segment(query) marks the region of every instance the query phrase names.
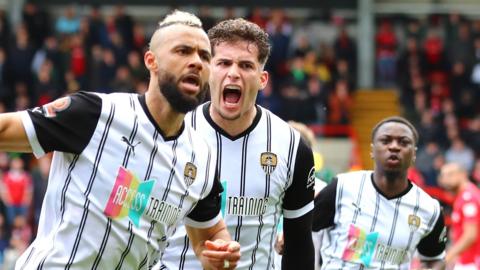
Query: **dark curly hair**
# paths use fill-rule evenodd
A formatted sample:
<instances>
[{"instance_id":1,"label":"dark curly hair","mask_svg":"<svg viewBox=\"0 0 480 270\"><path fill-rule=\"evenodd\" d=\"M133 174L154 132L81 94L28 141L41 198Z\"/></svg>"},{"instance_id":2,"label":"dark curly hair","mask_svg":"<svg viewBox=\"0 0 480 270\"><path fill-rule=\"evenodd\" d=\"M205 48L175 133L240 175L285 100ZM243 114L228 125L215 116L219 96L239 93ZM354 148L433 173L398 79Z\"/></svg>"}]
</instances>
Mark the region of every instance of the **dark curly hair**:
<instances>
[{"instance_id":1,"label":"dark curly hair","mask_svg":"<svg viewBox=\"0 0 480 270\"><path fill-rule=\"evenodd\" d=\"M223 42L231 42L246 41L255 45L258 49L258 60L263 65L265 64L270 54L271 47L268 34L256 24L241 18L231 19L225 20L212 27L208 32L208 36L210 40L212 48L212 53L215 54L214 47Z\"/></svg>"}]
</instances>

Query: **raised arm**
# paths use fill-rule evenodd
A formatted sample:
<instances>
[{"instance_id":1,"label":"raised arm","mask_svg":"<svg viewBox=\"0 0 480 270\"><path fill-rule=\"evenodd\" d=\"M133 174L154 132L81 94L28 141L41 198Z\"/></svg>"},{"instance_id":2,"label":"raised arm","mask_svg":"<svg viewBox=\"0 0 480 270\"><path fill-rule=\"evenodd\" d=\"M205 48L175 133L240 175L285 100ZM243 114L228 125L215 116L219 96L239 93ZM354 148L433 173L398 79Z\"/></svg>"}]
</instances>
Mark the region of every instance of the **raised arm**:
<instances>
[{"instance_id":1,"label":"raised arm","mask_svg":"<svg viewBox=\"0 0 480 270\"><path fill-rule=\"evenodd\" d=\"M33 152L31 147L24 128L21 118L21 112L14 112L12 113L6 113L0 114L0 151L13 152Z\"/></svg>"}]
</instances>

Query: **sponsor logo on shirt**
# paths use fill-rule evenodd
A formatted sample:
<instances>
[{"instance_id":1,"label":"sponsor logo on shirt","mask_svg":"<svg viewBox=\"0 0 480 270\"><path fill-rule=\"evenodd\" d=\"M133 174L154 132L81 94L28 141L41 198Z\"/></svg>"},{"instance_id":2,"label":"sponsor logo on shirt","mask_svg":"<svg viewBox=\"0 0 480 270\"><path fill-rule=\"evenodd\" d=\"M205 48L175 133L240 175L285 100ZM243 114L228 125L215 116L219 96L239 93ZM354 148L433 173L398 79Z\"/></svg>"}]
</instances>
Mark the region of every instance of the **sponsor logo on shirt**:
<instances>
[{"instance_id":1,"label":"sponsor logo on shirt","mask_svg":"<svg viewBox=\"0 0 480 270\"><path fill-rule=\"evenodd\" d=\"M120 167L116 179L115 183L111 192L106 206L104 210L105 215L114 219L121 219L127 217L138 227L142 216L146 215L159 222L169 225L175 224L182 210L177 207L166 202L150 196L155 180L140 181L133 173L124 167Z\"/></svg>"},{"instance_id":2,"label":"sponsor logo on shirt","mask_svg":"<svg viewBox=\"0 0 480 270\"><path fill-rule=\"evenodd\" d=\"M246 216L257 216L264 215L267 209L269 198L267 197L255 197L233 196L228 196L226 199L225 211L227 215Z\"/></svg>"},{"instance_id":3,"label":"sponsor logo on shirt","mask_svg":"<svg viewBox=\"0 0 480 270\"><path fill-rule=\"evenodd\" d=\"M69 107L71 103L71 99L68 95L67 97L63 97L44 105L41 107L37 107L32 110L32 112L37 113L43 114L46 117L51 118L56 117L57 113L63 111Z\"/></svg>"},{"instance_id":4,"label":"sponsor logo on shirt","mask_svg":"<svg viewBox=\"0 0 480 270\"><path fill-rule=\"evenodd\" d=\"M397 248L378 242L379 232L372 232L368 233L364 230L351 224L349 229L347 243L342 256L343 260L355 263L360 263L367 267L370 267L372 261L384 261L393 264L401 264L405 259L407 254L407 250Z\"/></svg>"},{"instance_id":5,"label":"sponsor logo on shirt","mask_svg":"<svg viewBox=\"0 0 480 270\"><path fill-rule=\"evenodd\" d=\"M277 165L277 155L273 153L269 152L263 152L260 157L260 163L262 168L268 176L269 175L275 170L275 169Z\"/></svg>"},{"instance_id":6,"label":"sponsor logo on shirt","mask_svg":"<svg viewBox=\"0 0 480 270\"><path fill-rule=\"evenodd\" d=\"M307 187L306 185L307 189L308 189L314 186L315 182L315 169L316 168L312 167L309 173L307 181Z\"/></svg>"}]
</instances>

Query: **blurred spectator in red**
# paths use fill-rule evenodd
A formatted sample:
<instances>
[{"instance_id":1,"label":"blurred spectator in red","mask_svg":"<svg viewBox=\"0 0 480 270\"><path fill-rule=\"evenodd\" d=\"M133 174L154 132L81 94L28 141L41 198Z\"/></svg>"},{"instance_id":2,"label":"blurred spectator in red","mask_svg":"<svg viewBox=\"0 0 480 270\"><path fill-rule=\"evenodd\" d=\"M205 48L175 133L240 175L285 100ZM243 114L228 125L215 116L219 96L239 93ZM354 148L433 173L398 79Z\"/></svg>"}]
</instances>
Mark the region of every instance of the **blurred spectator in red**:
<instances>
[{"instance_id":1,"label":"blurred spectator in red","mask_svg":"<svg viewBox=\"0 0 480 270\"><path fill-rule=\"evenodd\" d=\"M338 80L335 84L333 91L329 96L328 101L328 108L327 115L329 124L349 124L351 120L351 116L350 114L353 104L353 100L349 93L348 82L342 80Z\"/></svg>"},{"instance_id":2,"label":"blurred spectator in red","mask_svg":"<svg viewBox=\"0 0 480 270\"><path fill-rule=\"evenodd\" d=\"M0 190L1 197L6 207L7 224L12 225L16 216L27 216L27 211L30 205L32 197L32 184L31 175L24 169L24 161L18 156L12 158L10 162L10 169L2 176L2 187Z\"/></svg>"},{"instance_id":3,"label":"blurred spectator in red","mask_svg":"<svg viewBox=\"0 0 480 270\"><path fill-rule=\"evenodd\" d=\"M397 38L395 32L394 34L392 23L387 20L383 20L380 24L378 31L375 37L376 51L377 74L377 78L379 86L383 87L387 87L391 86L394 82L396 74L396 52L398 44Z\"/></svg>"},{"instance_id":4,"label":"blurred spectator in red","mask_svg":"<svg viewBox=\"0 0 480 270\"><path fill-rule=\"evenodd\" d=\"M480 190L472 183L468 180L468 172L459 163L448 163L442 167L439 182L441 186L450 191L456 195L453 206L451 231L452 245L448 248L445 260L446 264L451 266L455 265L455 269L480 269Z\"/></svg>"},{"instance_id":5,"label":"blurred spectator in red","mask_svg":"<svg viewBox=\"0 0 480 270\"><path fill-rule=\"evenodd\" d=\"M253 7L247 16L248 20L256 24L263 29L267 28L266 27L267 21L265 13L264 13L262 8L258 7Z\"/></svg>"},{"instance_id":6,"label":"blurred spectator in red","mask_svg":"<svg viewBox=\"0 0 480 270\"><path fill-rule=\"evenodd\" d=\"M444 47L443 41L435 29L430 29L426 38L424 42L424 50L426 54L427 66L427 72L444 71L447 69L447 60L445 56Z\"/></svg>"},{"instance_id":7,"label":"blurred spectator in red","mask_svg":"<svg viewBox=\"0 0 480 270\"><path fill-rule=\"evenodd\" d=\"M132 44L133 46L133 50L134 50L143 55L143 54L146 50L148 46L146 38L145 30L143 25L138 22L134 24L133 33L133 40Z\"/></svg>"}]
</instances>

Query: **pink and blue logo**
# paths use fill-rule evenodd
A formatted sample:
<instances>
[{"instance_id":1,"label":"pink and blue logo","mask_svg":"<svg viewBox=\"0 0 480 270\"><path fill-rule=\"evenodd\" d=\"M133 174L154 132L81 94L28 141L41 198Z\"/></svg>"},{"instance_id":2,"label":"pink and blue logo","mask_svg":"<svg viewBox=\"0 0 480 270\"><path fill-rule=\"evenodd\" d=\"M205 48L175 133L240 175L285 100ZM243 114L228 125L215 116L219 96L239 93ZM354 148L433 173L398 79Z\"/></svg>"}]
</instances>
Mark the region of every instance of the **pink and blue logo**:
<instances>
[{"instance_id":1,"label":"pink and blue logo","mask_svg":"<svg viewBox=\"0 0 480 270\"><path fill-rule=\"evenodd\" d=\"M378 237L378 232L367 233L367 232L351 224L349 230L348 236L347 243L343 253L342 259L346 261L360 263L368 267L370 265L374 252Z\"/></svg>"},{"instance_id":2,"label":"pink and blue logo","mask_svg":"<svg viewBox=\"0 0 480 270\"><path fill-rule=\"evenodd\" d=\"M144 212L150 197L151 192L155 182L154 180L141 181L130 171L120 166L115 183L110 195L106 206L104 210L105 215L114 219L121 219L127 216L138 227L140 224L140 219Z\"/></svg>"}]
</instances>

